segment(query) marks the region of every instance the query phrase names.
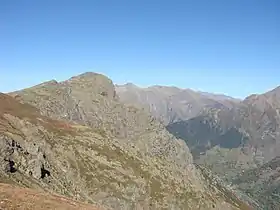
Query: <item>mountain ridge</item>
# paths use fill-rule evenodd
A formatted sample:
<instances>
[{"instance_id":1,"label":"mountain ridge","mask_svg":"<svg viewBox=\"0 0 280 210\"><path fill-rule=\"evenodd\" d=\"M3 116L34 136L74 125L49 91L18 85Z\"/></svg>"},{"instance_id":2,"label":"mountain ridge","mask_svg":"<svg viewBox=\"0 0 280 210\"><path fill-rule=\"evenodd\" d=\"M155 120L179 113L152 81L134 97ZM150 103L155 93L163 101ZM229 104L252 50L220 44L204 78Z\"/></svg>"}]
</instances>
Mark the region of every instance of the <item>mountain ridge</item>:
<instances>
[{"instance_id":1,"label":"mountain ridge","mask_svg":"<svg viewBox=\"0 0 280 210\"><path fill-rule=\"evenodd\" d=\"M164 126L144 111L119 102L112 81L103 75L87 73L62 82L48 82L2 96L2 107L0 128L1 160L0 180L11 180L24 186L61 194L79 200L99 204L109 209L202 209L250 209L241 206L244 204L234 201L226 201L227 195L210 182L206 182L204 176L194 167L192 157L186 144L169 133Z\"/></svg>"},{"instance_id":2,"label":"mountain ridge","mask_svg":"<svg viewBox=\"0 0 280 210\"><path fill-rule=\"evenodd\" d=\"M138 85L131 82L126 82L128 83L121 84L117 84L115 83L116 88L122 88L131 87L145 90L149 89L158 88L164 88L175 89L183 91L186 90L186 91L190 91L198 93L211 97L215 97L226 100L231 100L242 101L242 99L225 94L221 93L215 93L204 91L196 90L189 88L182 88L175 85L152 85L143 87Z\"/></svg>"},{"instance_id":3,"label":"mountain ridge","mask_svg":"<svg viewBox=\"0 0 280 210\"><path fill-rule=\"evenodd\" d=\"M119 96L121 101L124 103L135 105L139 107L143 107L147 111L151 112L157 119L161 121L166 125L170 123L189 119L196 116L206 108L209 106L212 107L222 107L231 108L233 104L239 102L237 99L232 99L227 96L216 95L208 93L208 95L189 89L182 89L172 86L153 86L145 88L140 88L130 83L130 84L121 86L119 85L116 86L116 91Z\"/></svg>"}]
</instances>

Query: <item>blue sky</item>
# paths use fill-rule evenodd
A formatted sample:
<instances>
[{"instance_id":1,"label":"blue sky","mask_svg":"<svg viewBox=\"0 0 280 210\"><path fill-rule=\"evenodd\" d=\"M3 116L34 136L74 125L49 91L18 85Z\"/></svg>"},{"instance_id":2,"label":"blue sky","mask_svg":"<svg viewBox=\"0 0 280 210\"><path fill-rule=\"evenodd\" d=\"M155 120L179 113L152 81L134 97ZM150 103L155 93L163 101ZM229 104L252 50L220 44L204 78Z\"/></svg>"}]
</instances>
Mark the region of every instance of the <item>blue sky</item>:
<instances>
[{"instance_id":1,"label":"blue sky","mask_svg":"<svg viewBox=\"0 0 280 210\"><path fill-rule=\"evenodd\" d=\"M0 91L5 92L23 88L52 79L63 80L86 71L93 71L102 73L108 76L116 83L132 82L141 86L156 84L165 85L174 85L179 87L226 94L236 97L244 97L252 93L260 93L280 85L280 0L274 0L181 0L143 0L139 1L123 0L67 0L0 0Z\"/></svg>"}]
</instances>

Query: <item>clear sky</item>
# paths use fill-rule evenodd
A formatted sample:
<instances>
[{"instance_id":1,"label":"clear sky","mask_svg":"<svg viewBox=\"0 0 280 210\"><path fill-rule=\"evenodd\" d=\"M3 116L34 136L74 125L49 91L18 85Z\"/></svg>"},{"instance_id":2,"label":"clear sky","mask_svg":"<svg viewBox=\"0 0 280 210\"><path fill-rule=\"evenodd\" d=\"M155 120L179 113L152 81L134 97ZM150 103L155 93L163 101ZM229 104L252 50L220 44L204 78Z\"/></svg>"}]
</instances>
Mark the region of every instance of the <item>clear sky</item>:
<instances>
[{"instance_id":1,"label":"clear sky","mask_svg":"<svg viewBox=\"0 0 280 210\"><path fill-rule=\"evenodd\" d=\"M274 0L137 0L0 0L0 91L5 92L27 87L51 79L63 80L75 75L88 71L93 71L105 74L115 82L120 84L130 82L143 86L155 84L164 85L174 85L179 87L226 94L236 97L244 97L249 94L263 92L280 85L280 0Z\"/></svg>"}]
</instances>

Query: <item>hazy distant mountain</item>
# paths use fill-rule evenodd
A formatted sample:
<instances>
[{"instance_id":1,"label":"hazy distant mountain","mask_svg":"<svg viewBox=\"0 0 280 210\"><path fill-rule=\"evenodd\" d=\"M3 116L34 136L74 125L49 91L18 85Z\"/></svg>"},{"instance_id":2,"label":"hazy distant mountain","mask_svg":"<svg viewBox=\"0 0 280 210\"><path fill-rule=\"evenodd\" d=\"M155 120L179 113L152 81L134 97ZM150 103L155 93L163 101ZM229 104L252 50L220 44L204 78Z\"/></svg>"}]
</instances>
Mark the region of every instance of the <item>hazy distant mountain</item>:
<instances>
[{"instance_id":1,"label":"hazy distant mountain","mask_svg":"<svg viewBox=\"0 0 280 210\"><path fill-rule=\"evenodd\" d=\"M199 94L200 92L200 94L215 100L222 101L234 101L238 102L242 100L237 98L236 98L222 94L215 94L207 92L197 91Z\"/></svg>"},{"instance_id":2,"label":"hazy distant mountain","mask_svg":"<svg viewBox=\"0 0 280 210\"><path fill-rule=\"evenodd\" d=\"M167 124L189 119L197 116L204 109L213 107L218 108L232 108L239 100L227 96L201 92L197 92L190 89L181 89L176 87L160 86L153 86L146 88L141 88L131 83L123 85L116 85L116 90L122 102L135 105L139 107L143 107L147 110L151 112L156 118Z\"/></svg>"}]
</instances>

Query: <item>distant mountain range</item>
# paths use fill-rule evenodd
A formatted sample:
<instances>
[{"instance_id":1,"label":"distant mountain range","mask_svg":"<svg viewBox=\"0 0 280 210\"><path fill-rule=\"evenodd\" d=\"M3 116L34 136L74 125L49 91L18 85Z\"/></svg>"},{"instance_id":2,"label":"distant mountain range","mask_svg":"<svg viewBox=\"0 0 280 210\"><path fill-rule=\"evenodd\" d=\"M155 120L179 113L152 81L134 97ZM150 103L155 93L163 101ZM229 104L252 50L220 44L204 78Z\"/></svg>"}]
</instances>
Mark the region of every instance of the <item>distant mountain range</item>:
<instances>
[{"instance_id":1,"label":"distant mountain range","mask_svg":"<svg viewBox=\"0 0 280 210\"><path fill-rule=\"evenodd\" d=\"M53 80L22 90L7 94L0 94L0 182L8 183L17 186L32 188L38 191L16 188L0 196L5 196L5 203L14 199L16 206L1 202L0 208L11 209L19 209L29 204L30 209L43 209L68 208L63 201L59 207L56 199L62 199L62 196L56 196L51 206L44 206L39 191L67 196L72 204L79 208L92 209L84 204L72 201L77 200L93 204L92 208L121 210L126 209L180 209L207 210L211 209L224 210L248 210L252 209L230 189L220 183L210 175L195 167L191 153L185 142L177 138L166 130L165 126L144 110L139 109L120 101L112 81L104 75L89 72L71 78L65 81L59 82ZM14 198L11 194L20 192L27 196L19 198L17 194ZM47 196L46 202L55 197ZM5 189L0 184L0 192ZM29 193L35 195L30 198Z\"/></svg>"},{"instance_id":2,"label":"distant mountain range","mask_svg":"<svg viewBox=\"0 0 280 210\"><path fill-rule=\"evenodd\" d=\"M237 179L248 171L257 170L264 167L280 155L280 86L264 94L249 96L243 100L235 99L227 96L208 93L197 92L187 89L181 89L174 87L169 87L155 86L147 88L140 88L131 84L125 84L127 85L117 86L116 90L121 100L126 103L136 104L145 108L151 112L153 116L164 122L168 131L177 137L185 140L192 152L196 163L206 166L230 183ZM258 195L262 195L264 198L260 200L264 206L270 202L264 196L271 199L271 195L274 199L274 203L269 209L276 209L272 206L280 203L280 181L274 177L273 190L270 189L265 192L259 189L258 193L250 193L258 200ZM272 184L262 177L259 182ZM265 171L263 176L270 177L269 171ZM246 185L242 184L241 189L246 192ZM280 178L277 173L274 175Z\"/></svg>"},{"instance_id":3,"label":"distant mountain range","mask_svg":"<svg viewBox=\"0 0 280 210\"><path fill-rule=\"evenodd\" d=\"M162 121L165 125L172 123L180 121L189 119L197 116L205 109L210 107L217 108L231 108L240 100L227 96L223 95L213 94L202 92L197 92L190 89L181 89L176 87L158 86L153 86L146 88L141 88L131 83L123 85L116 85L116 90L122 102L144 108L152 113L158 120Z\"/></svg>"}]
</instances>

